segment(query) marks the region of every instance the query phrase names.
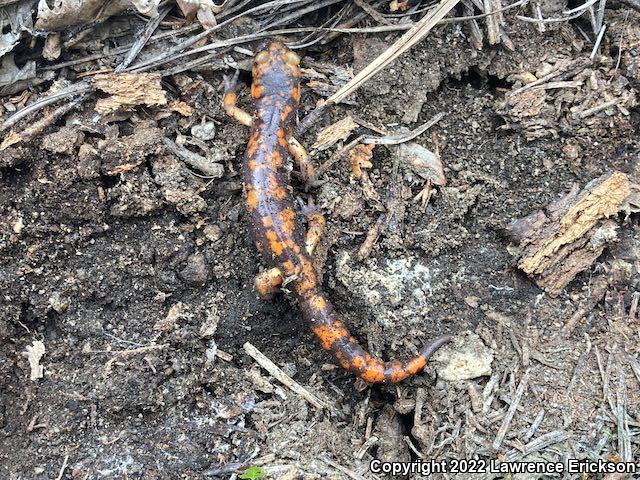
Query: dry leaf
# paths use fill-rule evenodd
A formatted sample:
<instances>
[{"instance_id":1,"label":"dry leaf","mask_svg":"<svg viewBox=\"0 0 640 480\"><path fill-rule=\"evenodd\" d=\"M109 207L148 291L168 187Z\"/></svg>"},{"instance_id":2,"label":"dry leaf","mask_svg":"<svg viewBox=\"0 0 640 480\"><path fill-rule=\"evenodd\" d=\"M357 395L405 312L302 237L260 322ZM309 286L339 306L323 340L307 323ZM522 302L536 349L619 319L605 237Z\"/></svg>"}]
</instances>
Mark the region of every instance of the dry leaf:
<instances>
[{"instance_id":1,"label":"dry leaf","mask_svg":"<svg viewBox=\"0 0 640 480\"><path fill-rule=\"evenodd\" d=\"M23 354L28 360L31 368L30 379L34 381L44 376L44 369L40 362L46 351L45 346L43 342L36 339L31 346L27 346Z\"/></svg>"},{"instance_id":2,"label":"dry leaf","mask_svg":"<svg viewBox=\"0 0 640 480\"><path fill-rule=\"evenodd\" d=\"M197 16L199 22L206 28L211 28L217 24L214 13L216 10L216 6L212 0L177 0L178 5L188 21L190 22Z\"/></svg>"},{"instance_id":3,"label":"dry leaf","mask_svg":"<svg viewBox=\"0 0 640 480\"><path fill-rule=\"evenodd\" d=\"M446 184L446 176L445 178L442 162L438 156L424 147L414 142L407 142L390 148L398 158L401 166L419 176L425 180L430 180L433 185L442 186Z\"/></svg>"},{"instance_id":4,"label":"dry leaf","mask_svg":"<svg viewBox=\"0 0 640 480\"><path fill-rule=\"evenodd\" d=\"M29 61L21 68L17 67L14 58L14 53L12 52L2 56L2 62L0 66L0 96L9 95L24 90L26 83L35 78L36 74L36 65L35 61Z\"/></svg>"},{"instance_id":5,"label":"dry leaf","mask_svg":"<svg viewBox=\"0 0 640 480\"><path fill-rule=\"evenodd\" d=\"M35 26L36 30L53 31L58 31L74 25L88 24L120 13L131 6L135 7L140 13L149 16L158 16L157 8L160 0L115 0L107 2L100 0L53 0L53 8L49 7L47 0L40 0L38 4L37 20Z\"/></svg>"},{"instance_id":6,"label":"dry leaf","mask_svg":"<svg viewBox=\"0 0 640 480\"><path fill-rule=\"evenodd\" d=\"M94 80L96 88L112 95L108 98L104 99L99 99L96 104L95 110L103 114L112 113L121 109L130 109L135 106L144 104L149 106L156 105L167 105L167 100L166 95L161 86L161 77L157 74L144 74L113 73L109 74L95 75Z\"/></svg>"},{"instance_id":7,"label":"dry leaf","mask_svg":"<svg viewBox=\"0 0 640 480\"><path fill-rule=\"evenodd\" d=\"M0 22L3 26L2 31L5 33L0 33L0 57L11 51L19 42L24 31L31 32L33 27L31 8L31 2L17 2L11 5L4 5L5 2L0 1L0 17L5 17ZM10 25L10 29L6 28Z\"/></svg>"},{"instance_id":8,"label":"dry leaf","mask_svg":"<svg viewBox=\"0 0 640 480\"><path fill-rule=\"evenodd\" d=\"M330 147L340 140L345 140L355 128L359 127L349 115L343 119L325 128L319 133L316 141L312 147L313 149L324 150Z\"/></svg>"}]
</instances>

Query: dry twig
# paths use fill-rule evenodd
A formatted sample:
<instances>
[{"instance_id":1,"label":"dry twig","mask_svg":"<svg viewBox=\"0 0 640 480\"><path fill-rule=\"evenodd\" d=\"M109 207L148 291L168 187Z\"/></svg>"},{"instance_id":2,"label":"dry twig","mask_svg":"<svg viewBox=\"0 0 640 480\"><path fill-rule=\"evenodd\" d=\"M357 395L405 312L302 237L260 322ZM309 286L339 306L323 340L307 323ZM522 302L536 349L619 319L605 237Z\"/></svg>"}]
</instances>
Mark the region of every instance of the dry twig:
<instances>
[{"instance_id":1,"label":"dry twig","mask_svg":"<svg viewBox=\"0 0 640 480\"><path fill-rule=\"evenodd\" d=\"M243 346L244 350L250 356L262 367L270 373L270 374L293 392L299 395L316 408L321 409L326 409L331 410L331 406L299 384L276 365L254 346L250 342L246 342Z\"/></svg>"}]
</instances>

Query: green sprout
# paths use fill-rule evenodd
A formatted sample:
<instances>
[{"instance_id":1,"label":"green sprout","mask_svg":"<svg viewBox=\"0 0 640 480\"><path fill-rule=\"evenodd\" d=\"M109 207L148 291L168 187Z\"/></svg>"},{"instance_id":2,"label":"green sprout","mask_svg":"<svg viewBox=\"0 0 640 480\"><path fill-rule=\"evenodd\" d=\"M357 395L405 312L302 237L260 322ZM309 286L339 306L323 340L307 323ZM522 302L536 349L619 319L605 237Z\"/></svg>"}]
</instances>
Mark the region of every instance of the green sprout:
<instances>
[{"instance_id":1,"label":"green sprout","mask_svg":"<svg viewBox=\"0 0 640 480\"><path fill-rule=\"evenodd\" d=\"M247 480L257 480L261 479L266 478L266 474L263 468L259 466L253 466L246 469L239 477L240 479Z\"/></svg>"}]
</instances>

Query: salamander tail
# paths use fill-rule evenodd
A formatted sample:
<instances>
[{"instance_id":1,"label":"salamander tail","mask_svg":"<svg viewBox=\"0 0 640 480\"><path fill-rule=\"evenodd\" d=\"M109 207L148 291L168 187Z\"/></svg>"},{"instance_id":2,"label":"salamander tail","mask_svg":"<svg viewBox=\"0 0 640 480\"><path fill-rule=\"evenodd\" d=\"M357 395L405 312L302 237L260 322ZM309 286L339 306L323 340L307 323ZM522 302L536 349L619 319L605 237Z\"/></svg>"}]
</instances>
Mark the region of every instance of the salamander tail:
<instances>
[{"instance_id":1,"label":"salamander tail","mask_svg":"<svg viewBox=\"0 0 640 480\"><path fill-rule=\"evenodd\" d=\"M432 341L423 348L420 354L404 362L399 361L385 362L367 352L349 332L343 322L338 319L332 307L321 293L316 292L299 299L301 308L313 331L320 341L324 349L332 353L343 368L353 372L366 381L372 383L392 383L399 382L421 371L425 366L430 356L443 345L451 340L451 336L445 335L439 337Z\"/></svg>"}]
</instances>

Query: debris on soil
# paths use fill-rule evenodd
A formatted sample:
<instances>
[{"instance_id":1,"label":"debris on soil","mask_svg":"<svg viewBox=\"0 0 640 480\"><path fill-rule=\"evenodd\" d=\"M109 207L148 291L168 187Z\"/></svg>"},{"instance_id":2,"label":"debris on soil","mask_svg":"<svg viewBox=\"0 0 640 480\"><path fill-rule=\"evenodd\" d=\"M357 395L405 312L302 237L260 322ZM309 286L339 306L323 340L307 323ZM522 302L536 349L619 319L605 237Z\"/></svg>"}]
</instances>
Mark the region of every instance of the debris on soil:
<instances>
[{"instance_id":1,"label":"debris on soil","mask_svg":"<svg viewBox=\"0 0 640 480\"><path fill-rule=\"evenodd\" d=\"M160 0L123 0L109 3L105 5L101 0L56 0L51 8L47 1L39 1L37 19L35 26L36 30L49 31L62 30L71 26L86 24L99 21L120 13L133 5L142 15L157 16L157 9Z\"/></svg>"},{"instance_id":2,"label":"debris on soil","mask_svg":"<svg viewBox=\"0 0 640 480\"><path fill-rule=\"evenodd\" d=\"M525 78L522 73L515 77L514 87L506 93L504 100L499 100L495 108L504 118L507 123L500 128L522 130L529 141L545 137L558 138L561 134L582 135L590 132L606 130L615 124L620 128L631 130L629 122L630 109L634 108L638 102L636 91L627 78L621 75L616 65L609 62L594 64L587 58L559 59L552 63L543 63L537 71Z\"/></svg>"},{"instance_id":3,"label":"debris on soil","mask_svg":"<svg viewBox=\"0 0 640 480\"><path fill-rule=\"evenodd\" d=\"M494 359L494 355L490 348L487 347L479 336L472 332L466 332L455 336L452 342L438 350L432 358L432 362L435 366L439 378L451 382L459 382L463 380L468 380L484 376L489 376L492 372L491 365Z\"/></svg>"},{"instance_id":4,"label":"debris on soil","mask_svg":"<svg viewBox=\"0 0 640 480\"><path fill-rule=\"evenodd\" d=\"M399 160L401 166L409 173L418 176L424 180L430 181L433 185L442 186L446 184L446 179L443 168L442 162L438 156L426 148L414 142L407 142L392 147L395 155Z\"/></svg>"},{"instance_id":5,"label":"debris on soil","mask_svg":"<svg viewBox=\"0 0 640 480\"><path fill-rule=\"evenodd\" d=\"M34 340L32 345L27 345L23 354L28 360L31 369L30 378L33 381L40 379L44 377L44 367L40 363L41 358L45 355L46 351L44 343L39 340Z\"/></svg>"},{"instance_id":6,"label":"debris on soil","mask_svg":"<svg viewBox=\"0 0 640 480\"><path fill-rule=\"evenodd\" d=\"M129 110L138 105L155 106L164 105L168 104L166 94L162 88L160 75L156 74L143 74L113 73L111 74L100 74L93 77L94 83L97 89L109 94L110 96L106 98L101 98L96 102L95 109L99 114L110 114L122 109Z\"/></svg>"},{"instance_id":7,"label":"debris on soil","mask_svg":"<svg viewBox=\"0 0 640 480\"><path fill-rule=\"evenodd\" d=\"M331 405L314 394L294 380L249 342L246 342L243 347L246 353L252 357L257 363L290 390L303 398L313 406L318 409L332 409Z\"/></svg>"},{"instance_id":8,"label":"debris on soil","mask_svg":"<svg viewBox=\"0 0 640 480\"><path fill-rule=\"evenodd\" d=\"M629 8L636 0L571 3L483 0L412 1L310 0L264 2L193 0L168 1L8 0L0 6L0 306L0 478L235 478L254 474L277 478L371 478L372 459L466 459L547 462L575 459L629 459L638 447L640 281L638 60L640 15ZM260 263L249 234L239 164L250 132L229 120L221 106L224 73L240 70L239 107L254 112L247 85L254 56L273 38L291 45L301 57L302 87L296 138L307 147L322 139L311 155L317 174L306 186L293 174L288 188L306 204L313 199L326 218L326 228L314 256L322 287L354 335L373 352L390 361L413 355L432 338L448 332L456 339L419 375L397 385L367 385L344 370L317 344L287 294L268 302L258 300L252 285ZM520 262L537 258L544 288L556 288L576 259L584 264L567 293L553 298L514 269L512 250ZM608 172L625 172L631 193L620 203L615 189L573 192L563 214L557 200L575 184L584 185ZM542 209L541 224L521 225L533 235L512 248L503 233L512 220ZM38 350L35 337L46 344L46 355L35 363L48 374L32 382L26 347ZM587 233L554 251L552 246L583 226ZM611 217L600 214L599 202L611 203Z\"/></svg>"},{"instance_id":9,"label":"debris on soil","mask_svg":"<svg viewBox=\"0 0 640 480\"><path fill-rule=\"evenodd\" d=\"M553 296L559 295L567 284L573 280L577 274L590 266L602 253L606 247L617 239L617 224L609 218L619 212L625 200L631 193L629 178L624 173L616 172L610 174L605 174L586 185L582 191L578 191L577 185L561 199L549 205L545 211L539 210L521 219L513 221L507 228L508 233L518 248L514 253L518 259L518 267L533 277L539 286Z\"/></svg>"},{"instance_id":10,"label":"debris on soil","mask_svg":"<svg viewBox=\"0 0 640 480\"><path fill-rule=\"evenodd\" d=\"M359 144L348 151L348 154L351 171L354 177L358 179L362 177L363 173L363 169L369 169L373 167L371 160L373 153L373 148L376 146L372 144L367 145Z\"/></svg>"},{"instance_id":11,"label":"debris on soil","mask_svg":"<svg viewBox=\"0 0 640 480\"><path fill-rule=\"evenodd\" d=\"M319 132L316 141L311 148L321 151L329 148L339 141L344 140L349 136L352 131L358 127L358 125L351 116L346 116L346 117L330 125Z\"/></svg>"},{"instance_id":12,"label":"debris on soil","mask_svg":"<svg viewBox=\"0 0 640 480\"><path fill-rule=\"evenodd\" d=\"M391 339L392 350L398 350L401 345L404 352L417 351L420 339L416 332L424 333L423 342L430 336L429 332L437 331L437 326L425 328L423 318L429 318L430 307L428 298L438 289L445 288L438 269L433 269L416 259L409 258L370 260L364 264L355 263L348 252L341 252L338 258L336 274L338 279L352 296L362 302L363 312L368 312L367 317L373 319L366 323L367 338L374 346L374 352L379 353L383 347L379 339L385 337Z\"/></svg>"}]
</instances>

